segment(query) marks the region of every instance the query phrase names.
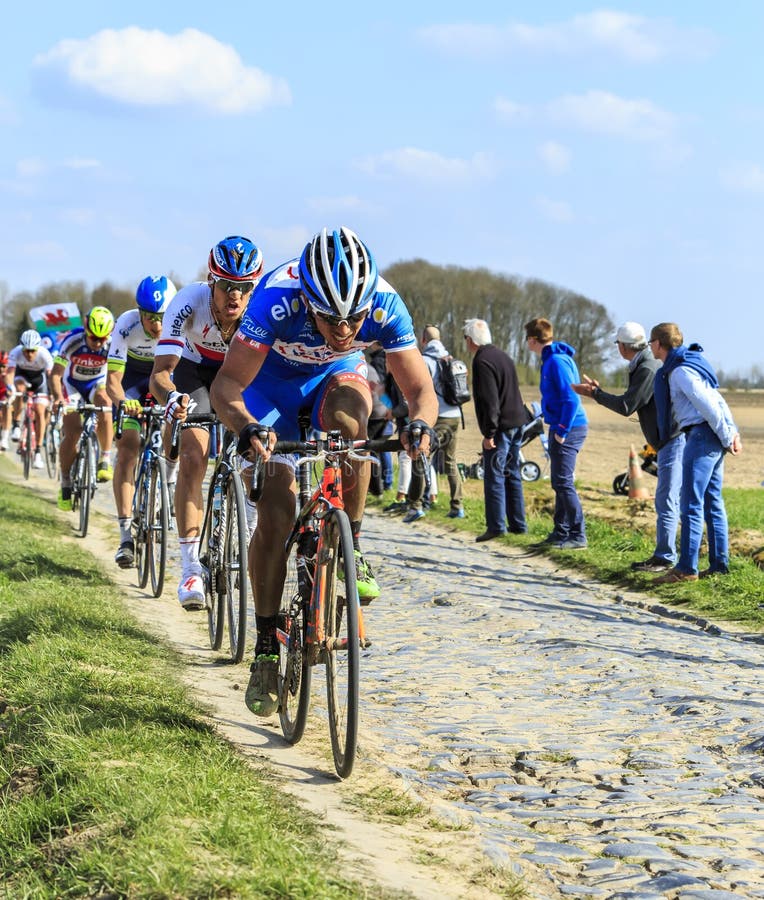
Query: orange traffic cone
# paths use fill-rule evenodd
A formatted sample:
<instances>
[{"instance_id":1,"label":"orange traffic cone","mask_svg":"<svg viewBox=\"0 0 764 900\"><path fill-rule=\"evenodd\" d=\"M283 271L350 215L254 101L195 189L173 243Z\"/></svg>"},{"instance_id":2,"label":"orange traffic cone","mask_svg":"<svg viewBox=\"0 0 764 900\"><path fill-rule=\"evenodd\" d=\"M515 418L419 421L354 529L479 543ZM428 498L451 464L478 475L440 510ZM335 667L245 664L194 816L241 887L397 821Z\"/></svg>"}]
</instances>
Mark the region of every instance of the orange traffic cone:
<instances>
[{"instance_id":1,"label":"orange traffic cone","mask_svg":"<svg viewBox=\"0 0 764 900\"><path fill-rule=\"evenodd\" d=\"M650 499L650 494L644 483L643 473L639 461L634 445L631 445L629 457L628 478L628 495L630 499Z\"/></svg>"}]
</instances>

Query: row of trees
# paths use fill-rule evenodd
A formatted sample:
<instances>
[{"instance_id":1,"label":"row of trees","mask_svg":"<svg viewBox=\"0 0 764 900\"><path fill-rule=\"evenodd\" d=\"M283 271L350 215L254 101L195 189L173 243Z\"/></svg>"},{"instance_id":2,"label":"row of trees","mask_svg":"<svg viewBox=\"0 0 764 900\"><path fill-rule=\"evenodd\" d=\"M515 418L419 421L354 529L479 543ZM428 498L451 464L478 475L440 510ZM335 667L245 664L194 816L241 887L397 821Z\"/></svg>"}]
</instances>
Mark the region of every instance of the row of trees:
<instances>
[{"instance_id":1,"label":"row of trees","mask_svg":"<svg viewBox=\"0 0 764 900\"><path fill-rule=\"evenodd\" d=\"M488 321L494 343L512 356L522 377L528 384L538 381L538 358L526 348L524 324L532 318L543 317L552 321L556 338L574 346L579 369L594 377L603 377L620 359L614 351L613 334L615 327L607 309L601 304L582 295L537 279L525 279L493 273L486 269L469 269L452 266L438 266L418 259L393 264L382 273L405 299L418 331L427 323L439 326L444 344L456 356L464 356L463 325L466 318L480 318Z\"/></svg>"},{"instance_id":2,"label":"row of trees","mask_svg":"<svg viewBox=\"0 0 764 900\"><path fill-rule=\"evenodd\" d=\"M489 323L494 343L512 356L524 381L530 384L538 381L538 359L526 349L523 325L533 317L546 317L553 323L556 337L574 346L579 370L612 385L622 385L626 378L626 369L613 344L614 324L605 306L582 295L538 279L525 279L495 273L483 268L474 269L435 265L420 259L396 262L382 273L405 299L419 333L424 325L430 323L440 328L444 344L456 356L466 356L461 329L466 318L483 318ZM12 294L5 283L0 282L0 348L9 348L15 344L21 331L28 326L27 312L35 306L59 302L75 302L83 313L96 305L106 306L117 315L134 306L134 288L120 287L106 281L89 290L84 281L61 281L46 285L33 292L23 291ZM748 389L764 387L764 371L753 366L749 373L718 371L720 381L725 387ZM177 288L182 287L182 280L174 273L169 273ZM198 278L203 279L206 272L200 272Z\"/></svg>"}]
</instances>

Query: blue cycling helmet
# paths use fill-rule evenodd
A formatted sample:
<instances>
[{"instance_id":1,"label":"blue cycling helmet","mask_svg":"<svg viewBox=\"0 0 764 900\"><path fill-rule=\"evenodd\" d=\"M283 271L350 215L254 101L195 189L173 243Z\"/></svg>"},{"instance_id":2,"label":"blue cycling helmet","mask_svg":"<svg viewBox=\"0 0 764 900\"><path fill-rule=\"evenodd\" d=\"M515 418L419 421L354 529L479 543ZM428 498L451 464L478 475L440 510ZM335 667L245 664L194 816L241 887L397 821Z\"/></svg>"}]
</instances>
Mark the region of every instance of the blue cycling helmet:
<instances>
[{"instance_id":1,"label":"blue cycling helmet","mask_svg":"<svg viewBox=\"0 0 764 900\"><path fill-rule=\"evenodd\" d=\"M330 233L325 229L315 235L304 249L299 262L299 272L303 292L312 310L344 318L363 311L370 306L377 286L378 274L376 262L366 246L352 230L342 226Z\"/></svg>"},{"instance_id":2,"label":"blue cycling helmet","mask_svg":"<svg viewBox=\"0 0 764 900\"><path fill-rule=\"evenodd\" d=\"M263 255L259 248L248 238L240 236L228 236L222 240L211 249L209 256L208 267L211 274L216 277L234 281L257 281L262 274L264 264Z\"/></svg>"},{"instance_id":3,"label":"blue cycling helmet","mask_svg":"<svg viewBox=\"0 0 764 900\"><path fill-rule=\"evenodd\" d=\"M150 313L164 313L170 302L177 292L174 282L165 276L148 276L141 281L136 292L137 307L142 311Z\"/></svg>"}]
</instances>

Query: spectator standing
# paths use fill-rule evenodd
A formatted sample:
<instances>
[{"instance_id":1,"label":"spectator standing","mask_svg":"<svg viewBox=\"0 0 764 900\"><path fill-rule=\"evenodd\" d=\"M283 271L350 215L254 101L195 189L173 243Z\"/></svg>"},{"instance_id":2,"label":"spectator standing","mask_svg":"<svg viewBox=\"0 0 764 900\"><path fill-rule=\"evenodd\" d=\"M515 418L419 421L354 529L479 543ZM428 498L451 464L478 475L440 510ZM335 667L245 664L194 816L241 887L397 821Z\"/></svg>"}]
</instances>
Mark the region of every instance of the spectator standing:
<instances>
[{"instance_id":1,"label":"spectator standing","mask_svg":"<svg viewBox=\"0 0 764 900\"><path fill-rule=\"evenodd\" d=\"M482 436L484 475L483 481L486 525L486 531L476 538L477 543L487 541L505 533L525 533L527 529L524 500L519 461L523 427L527 419L514 363L510 356L491 343L491 334L488 324L482 319L467 319L464 325L464 335L468 349L472 357L472 378L473 398L477 420Z\"/></svg>"},{"instance_id":2,"label":"spectator standing","mask_svg":"<svg viewBox=\"0 0 764 900\"><path fill-rule=\"evenodd\" d=\"M676 539L679 520L681 476L681 462L685 439L677 424L673 421L665 442L659 439L654 394L654 378L661 365L648 348L645 332L641 324L627 321L617 330L616 341L620 355L629 363L628 389L621 395L604 392L597 381L583 374L583 383L571 385L578 395L590 397L599 404L628 418L636 412L646 441L657 451L657 485L655 498L656 518L656 543L654 553L644 561L632 563L633 571L658 572L672 568L676 560Z\"/></svg>"},{"instance_id":3,"label":"spectator standing","mask_svg":"<svg viewBox=\"0 0 764 900\"><path fill-rule=\"evenodd\" d=\"M465 514L462 503L462 484L456 461L456 452L458 428L461 417L459 407L447 403L443 396L443 388L438 360L448 358L449 354L440 339L440 331L436 326L427 324L423 330L421 340L422 354L432 379L438 401L438 416L435 427L443 453L444 471L447 477L450 493L450 507L447 517L452 518L464 518ZM408 493L409 510L402 521L412 522L424 517L423 500L425 481L423 465L421 460L412 469L412 475ZM431 477L433 483L436 476L433 470Z\"/></svg>"},{"instance_id":4,"label":"spectator standing","mask_svg":"<svg viewBox=\"0 0 764 900\"><path fill-rule=\"evenodd\" d=\"M650 343L653 353L663 364L656 374L654 386L659 435L663 440L671 433L672 417L687 437L682 458L682 476L680 506L681 531L679 560L674 568L653 580L656 585L698 580L698 562L705 518L709 552L709 567L699 577L728 573L729 558L728 525L722 490L725 453L739 454L742 450L742 442L728 406L718 389L718 382L714 370L703 356L700 345L684 346L682 332L675 323L662 323L652 327Z\"/></svg>"},{"instance_id":5,"label":"spectator standing","mask_svg":"<svg viewBox=\"0 0 764 900\"><path fill-rule=\"evenodd\" d=\"M389 401L384 389L386 370L385 351L381 348L367 353L368 371L367 378L372 394L372 408L368 423L368 437L373 440L392 436L393 426ZM392 454L388 452L377 454L380 464L372 466L369 489L374 496L381 496L383 492L392 487L393 475Z\"/></svg>"},{"instance_id":6,"label":"spectator standing","mask_svg":"<svg viewBox=\"0 0 764 900\"><path fill-rule=\"evenodd\" d=\"M544 542L566 550L586 549L587 545L584 515L574 483L576 460L588 434L588 421L581 402L571 385L582 382L574 359L575 349L566 343L553 340L553 325L546 318L534 318L524 325L529 351L539 354L541 361L540 390L544 420L549 426L550 479L555 494L554 527Z\"/></svg>"}]
</instances>

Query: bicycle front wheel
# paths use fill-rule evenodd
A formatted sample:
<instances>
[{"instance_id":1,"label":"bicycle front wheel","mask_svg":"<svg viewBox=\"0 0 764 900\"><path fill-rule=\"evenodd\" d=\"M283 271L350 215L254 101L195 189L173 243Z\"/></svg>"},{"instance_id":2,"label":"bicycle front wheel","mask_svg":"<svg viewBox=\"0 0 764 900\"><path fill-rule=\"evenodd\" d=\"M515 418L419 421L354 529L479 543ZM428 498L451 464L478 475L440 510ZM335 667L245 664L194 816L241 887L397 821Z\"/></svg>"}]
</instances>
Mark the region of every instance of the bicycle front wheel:
<instances>
[{"instance_id":1,"label":"bicycle front wheel","mask_svg":"<svg viewBox=\"0 0 764 900\"><path fill-rule=\"evenodd\" d=\"M218 651L222 645L225 620L224 603L224 591L220 589L221 581L220 560L221 510L214 510L215 491L220 489L216 484L216 477L214 474L209 489L200 541L200 561L204 569L205 598L208 620L208 628L210 648Z\"/></svg>"},{"instance_id":2,"label":"bicycle front wheel","mask_svg":"<svg viewBox=\"0 0 764 900\"><path fill-rule=\"evenodd\" d=\"M227 512L223 562L225 577L226 608L231 658L233 662L238 663L242 661L245 651L248 611L248 535L244 491L240 475L234 471L229 478L226 493Z\"/></svg>"},{"instance_id":3,"label":"bicycle front wheel","mask_svg":"<svg viewBox=\"0 0 764 900\"><path fill-rule=\"evenodd\" d=\"M164 584L169 526L169 494L167 484L165 463L163 459L158 458L153 461L149 483L147 518L148 523L147 540L148 557L153 597L158 598L162 593Z\"/></svg>"},{"instance_id":4,"label":"bicycle front wheel","mask_svg":"<svg viewBox=\"0 0 764 900\"><path fill-rule=\"evenodd\" d=\"M50 479L56 480L59 474L58 467L57 434L52 422L49 421L46 426L43 438L42 446L47 472Z\"/></svg>"},{"instance_id":5,"label":"bicycle front wheel","mask_svg":"<svg viewBox=\"0 0 764 900\"><path fill-rule=\"evenodd\" d=\"M352 770L356 754L359 713L360 643L358 614L359 600L357 591L355 559L350 522L344 510L334 509L327 520L319 543L317 576L323 586L322 602L329 725L335 767L339 777L346 778Z\"/></svg>"},{"instance_id":6,"label":"bicycle front wheel","mask_svg":"<svg viewBox=\"0 0 764 900\"><path fill-rule=\"evenodd\" d=\"M22 456L24 480L29 480L30 476L32 459L34 451L33 448L34 439L32 423L30 417L25 417L22 427L22 432L20 444L20 451Z\"/></svg>"},{"instance_id":7,"label":"bicycle front wheel","mask_svg":"<svg viewBox=\"0 0 764 900\"><path fill-rule=\"evenodd\" d=\"M145 588L148 582L149 575L148 552L148 509L150 482L148 467L145 460L142 460L140 466L135 489L133 504L133 533L135 549L135 559L138 584L139 588Z\"/></svg>"},{"instance_id":8,"label":"bicycle front wheel","mask_svg":"<svg viewBox=\"0 0 764 900\"><path fill-rule=\"evenodd\" d=\"M286 572L280 610L281 623L277 633L279 644L279 719L284 736L289 743L296 744L303 735L309 711L312 668L309 660L306 639L309 600L301 597L298 579L297 558L297 541L290 548L286 561Z\"/></svg>"},{"instance_id":9,"label":"bicycle front wheel","mask_svg":"<svg viewBox=\"0 0 764 900\"><path fill-rule=\"evenodd\" d=\"M79 529L83 538L87 535L91 500L95 489L96 467L96 451L94 438L90 438L86 441L82 463L82 478L80 486Z\"/></svg>"}]
</instances>

